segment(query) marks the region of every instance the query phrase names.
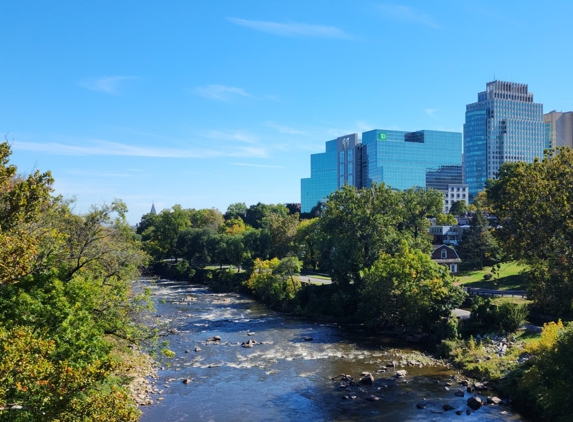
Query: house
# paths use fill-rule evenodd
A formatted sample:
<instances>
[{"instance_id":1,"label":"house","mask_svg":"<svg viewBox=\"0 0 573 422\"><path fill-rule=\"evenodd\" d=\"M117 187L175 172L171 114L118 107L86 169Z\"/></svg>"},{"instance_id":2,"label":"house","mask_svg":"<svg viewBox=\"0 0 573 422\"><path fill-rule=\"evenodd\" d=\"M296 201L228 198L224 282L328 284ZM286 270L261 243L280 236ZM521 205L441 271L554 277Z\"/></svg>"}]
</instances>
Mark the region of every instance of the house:
<instances>
[{"instance_id":1,"label":"house","mask_svg":"<svg viewBox=\"0 0 573 422\"><path fill-rule=\"evenodd\" d=\"M431 255L431 259L437 263L445 266L449 269L451 274L457 274L459 270L459 265L461 261L456 251L452 248L448 246L444 245L440 245L435 248Z\"/></svg>"}]
</instances>

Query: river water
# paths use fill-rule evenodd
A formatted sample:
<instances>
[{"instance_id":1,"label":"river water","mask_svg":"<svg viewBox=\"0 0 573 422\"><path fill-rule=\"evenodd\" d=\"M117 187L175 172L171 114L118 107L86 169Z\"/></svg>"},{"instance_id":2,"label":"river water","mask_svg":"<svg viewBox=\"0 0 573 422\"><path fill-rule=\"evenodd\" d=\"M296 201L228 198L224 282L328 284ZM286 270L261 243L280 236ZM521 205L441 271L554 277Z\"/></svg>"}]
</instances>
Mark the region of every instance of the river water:
<instances>
[{"instance_id":1,"label":"river water","mask_svg":"<svg viewBox=\"0 0 573 422\"><path fill-rule=\"evenodd\" d=\"M470 394L456 398L454 391L460 388L451 376L458 373L443 366L408 366L386 369L386 363L404 361L406 349L396 350L391 343L367 338L359 332L349 332L327 324L318 324L272 311L247 297L235 293L221 294L214 293L204 286L177 282L160 281L150 284L159 320L166 324L171 332L167 337L176 357L159 359L161 368L154 387L161 392L152 396L156 404L142 408L141 422L180 421L433 421L453 420L476 421L526 421L505 406L486 406L468 415L466 402ZM374 384L351 386L347 389L340 387L340 374L349 374L358 380L364 371L374 374ZM407 375L403 378L396 378L396 369L406 369ZM251 348L244 348L240 344L251 340L258 342ZM444 403L453 406L455 410L443 411ZM426 409L417 409L417 403L426 403ZM217 335L222 341L206 341Z\"/></svg>"}]
</instances>

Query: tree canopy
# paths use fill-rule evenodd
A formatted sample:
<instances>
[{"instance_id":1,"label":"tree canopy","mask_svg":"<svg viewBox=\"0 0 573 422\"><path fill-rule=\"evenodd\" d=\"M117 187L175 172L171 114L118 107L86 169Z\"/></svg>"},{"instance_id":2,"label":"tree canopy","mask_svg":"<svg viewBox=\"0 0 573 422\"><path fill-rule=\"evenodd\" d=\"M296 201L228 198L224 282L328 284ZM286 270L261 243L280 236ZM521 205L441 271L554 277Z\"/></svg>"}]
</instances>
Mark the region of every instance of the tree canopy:
<instances>
[{"instance_id":1,"label":"tree canopy","mask_svg":"<svg viewBox=\"0 0 573 422\"><path fill-rule=\"evenodd\" d=\"M573 152L571 148L562 147L557 149L546 151L544 159L537 159L532 163L506 163L499 170L498 179L489 181L487 185L487 199L494 214L498 217L499 227L495 229L495 234L508 254L514 259L525 261L531 266L529 288L532 297L539 306L559 315L573 314L573 223L571 208L573 201Z\"/></svg>"}]
</instances>

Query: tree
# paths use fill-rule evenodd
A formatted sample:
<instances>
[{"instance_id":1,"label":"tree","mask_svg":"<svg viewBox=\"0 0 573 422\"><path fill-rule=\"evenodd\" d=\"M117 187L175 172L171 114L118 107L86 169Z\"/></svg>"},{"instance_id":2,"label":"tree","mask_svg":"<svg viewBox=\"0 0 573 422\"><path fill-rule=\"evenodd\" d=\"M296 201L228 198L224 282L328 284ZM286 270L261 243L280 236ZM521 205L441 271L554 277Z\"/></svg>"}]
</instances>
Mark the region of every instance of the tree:
<instances>
[{"instance_id":1,"label":"tree","mask_svg":"<svg viewBox=\"0 0 573 422\"><path fill-rule=\"evenodd\" d=\"M217 231L224 221L223 216L218 209L214 208L208 209L201 209L197 210L193 209L189 210L191 226L195 228L209 228Z\"/></svg>"},{"instance_id":2,"label":"tree","mask_svg":"<svg viewBox=\"0 0 573 422\"><path fill-rule=\"evenodd\" d=\"M264 228L264 224L265 218L273 214L277 214L285 218L288 214L288 210L286 206L282 204L272 205L274 204L264 204L259 202L255 205L251 205L248 209L246 213L245 219L245 223L256 229Z\"/></svg>"},{"instance_id":3,"label":"tree","mask_svg":"<svg viewBox=\"0 0 573 422\"><path fill-rule=\"evenodd\" d=\"M299 258L301 258L305 266L309 267L316 270L319 262L320 249L319 248L321 233L319 229L319 218L314 218L309 220L301 220L298 226L294 241Z\"/></svg>"},{"instance_id":4,"label":"tree","mask_svg":"<svg viewBox=\"0 0 573 422\"><path fill-rule=\"evenodd\" d=\"M573 313L573 220L571 216L571 205L573 201L573 149L562 147L557 149L546 151L544 159L537 159L532 163L506 163L500 169L497 180L489 181L487 185L487 198L494 213L498 218L499 226L495 231L496 238L500 241L505 251L514 259L521 260L529 264L530 270L528 274L530 296L541 309L554 315L569 315Z\"/></svg>"},{"instance_id":5,"label":"tree","mask_svg":"<svg viewBox=\"0 0 573 422\"><path fill-rule=\"evenodd\" d=\"M449 214L453 216L459 216L467 212L468 212L468 207L465 201L455 201L451 206L449 210Z\"/></svg>"},{"instance_id":6,"label":"tree","mask_svg":"<svg viewBox=\"0 0 573 422\"><path fill-rule=\"evenodd\" d=\"M17 177L17 167L8 163L11 152L9 145L4 141L0 146L0 285L19 281L22 277L30 273L32 269L41 237L38 232L38 223L51 204L52 200L50 196L53 181L50 172L41 173L38 171L26 177Z\"/></svg>"},{"instance_id":7,"label":"tree","mask_svg":"<svg viewBox=\"0 0 573 422\"><path fill-rule=\"evenodd\" d=\"M296 257L288 257L281 261L276 258L269 260L262 260L256 259L254 263L254 267L250 277L244 284L248 288L264 302L270 306L283 308L284 309L291 307L292 303L301 287L301 283L296 277L300 270L301 264Z\"/></svg>"},{"instance_id":8,"label":"tree","mask_svg":"<svg viewBox=\"0 0 573 422\"><path fill-rule=\"evenodd\" d=\"M177 245L177 240L179 235L182 230L191 226L191 210L184 209L179 205L175 205L170 209L164 209L154 218L145 217L145 223L139 226L143 228L139 232L141 235L145 250L157 261L168 258L176 258L178 254Z\"/></svg>"},{"instance_id":9,"label":"tree","mask_svg":"<svg viewBox=\"0 0 573 422\"><path fill-rule=\"evenodd\" d=\"M454 215L450 214L445 214L441 213L436 215L436 224L439 226L448 226L457 225L458 222Z\"/></svg>"},{"instance_id":10,"label":"tree","mask_svg":"<svg viewBox=\"0 0 573 422\"><path fill-rule=\"evenodd\" d=\"M324 236L321 247L321 255L329 258L333 281L345 286L353 284L355 288L361 283L363 270L370 267L383 252L391 253L397 249L401 238L405 237L397 230L398 224L404 221L402 195L381 184L367 189L358 190L353 187L346 186L334 192L328 197L322 218L318 221L319 227Z\"/></svg>"},{"instance_id":11,"label":"tree","mask_svg":"<svg viewBox=\"0 0 573 422\"><path fill-rule=\"evenodd\" d=\"M458 253L461 259L475 268L483 269L485 263L490 264L496 263L499 259L500 251L496 240L489 229L487 220L482 212L479 209L473 216L470 222L470 229L464 231L462 240L458 249Z\"/></svg>"},{"instance_id":12,"label":"tree","mask_svg":"<svg viewBox=\"0 0 573 422\"><path fill-rule=\"evenodd\" d=\"M229 205L224 215L224 220L240 219L244 220L246 216L248 208L244 201L239 203L234 203Z\"/></svg>"},{"instance_id":13,"label":"tree","mask_svg":"<svg viewBox=\"0 0 573 422\"><path fill-rule=\"evenodd\" d=\"M432 261L429 255L419 250L410 248L406 242L402 242L399 251L393 256L383 252L370 269L365 269L364 284L360 291L361 303L359 307L362 317L366 324L374 328L395 327L413 328L417 330L427 330L441 319L450 315L452 310L461 304L465 296L462 289L454 285L448 271L442 266Z\"/></svg>"},{"instance_id":14,"label":"tree","mask_svg":"<svg viewBox=\"0 0 573 422\"><path fill-rule=\"evenodd\" d=\"M290 252L294 249L293 243L299 222L299 214L290 214L283 218L280 214L273 213L266 217L265 224L268 228L268 229L272 243L271 248L271 255L280 259L284 258Z\"/></svg>"},{"instance_id":15,"label":"tree","mask_svg":"<svg viewBox=\"0 0 573 422\"><path fill-rule=\"evenodd\" d=\"M430 224L427 217L436 216L442 212L443 204L443 194L439 191L432 189L413 188L400 192L404 209L404 220L401 225L403 229L410 230L416 240L422 234L426 234Z\"/></svg>"}]
</instances>

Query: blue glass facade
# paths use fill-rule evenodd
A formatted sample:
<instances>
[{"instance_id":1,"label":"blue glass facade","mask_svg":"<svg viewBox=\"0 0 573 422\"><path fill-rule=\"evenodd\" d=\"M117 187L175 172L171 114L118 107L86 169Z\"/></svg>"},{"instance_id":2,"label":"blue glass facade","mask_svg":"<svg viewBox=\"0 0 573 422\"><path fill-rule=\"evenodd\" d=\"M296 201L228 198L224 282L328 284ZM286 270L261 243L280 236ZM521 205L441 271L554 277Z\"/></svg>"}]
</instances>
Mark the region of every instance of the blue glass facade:
<instances>
[{"instance_id":1,"label":"blue glass facade","mask_svg":"<svg viewBox=\"0 0 573 422\"><path fill-rule=\"evenodd\" d=\"M362 157L360 153L360 141L357 134L351 134L326 142L326 153L311 154L311 178L306 178L301 180L301 212L310 212L313 207L319 202L325 200L328 195L345 184L353 186L361 187L361 167Z\"/></svg>"},{"instance_id":2,"label":"blue glass facade","mask_svg":"<svg viewBox=\"0 0 573 422\"><path fill-rule=\"evenodd\" d=\"M363 186L367 187L374 183L379 183L383 182L390 187L400 190L416 187L434 187L427 185L428 174L439 174L444 186L461 182L460 177L462 161L462 134L454 132L434 131L425 130L414 132L410 132L386 130L374 130L363 133L363 157L365 174ZM448 175L452 177L448 181Z\"/></svg>"},{"instance_id":3,"label":"blue glass facade","mask_svg":"<svg viewBox=\"0 0 573 422\"><path fill-rule=\"evenodd\" d=\"M485 188L485 183L488 178L495 178L500 166L505 162L515 162L519 161L532 162L535 158L543 155L543 151L547 143L546 127L543 122L543 104L533 103L533 94L528 92L528 85L510 82L494 81L486 84L486 91L478 93L478 102L466 105L466 117L464 127L464 178L469 187L469 198L471 202L479 192Z\"/></svg>"},{"instance_id":4,"label":"blue glass facade","mask_svg":"<svg viewBox=\"0 0 573 422\"><path fill-rule=\"evenodd\" d=\"M324 200L329 194L346 183L358 187L368 187L373 183L384 183L392 188L400 190L416 187L432 187L446 192L448 184L460 184L462 180L462 133L424 130L413 132L386 130L373 130L362 133L362 144L356 134L343 137L327 142L325 153L311 155L311 178L301 179L301 212L308 212L320 201Z\"/></svg>"}]
</instances>

